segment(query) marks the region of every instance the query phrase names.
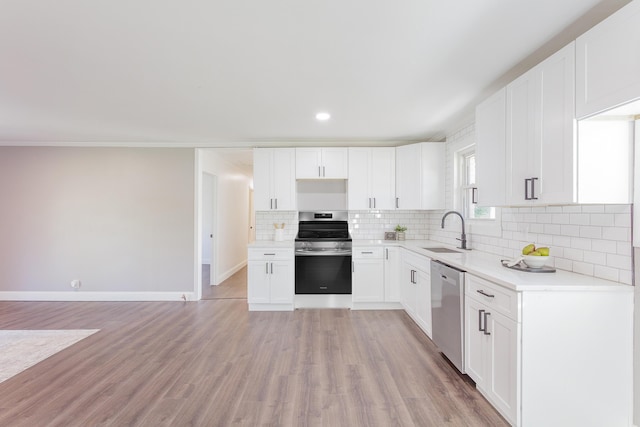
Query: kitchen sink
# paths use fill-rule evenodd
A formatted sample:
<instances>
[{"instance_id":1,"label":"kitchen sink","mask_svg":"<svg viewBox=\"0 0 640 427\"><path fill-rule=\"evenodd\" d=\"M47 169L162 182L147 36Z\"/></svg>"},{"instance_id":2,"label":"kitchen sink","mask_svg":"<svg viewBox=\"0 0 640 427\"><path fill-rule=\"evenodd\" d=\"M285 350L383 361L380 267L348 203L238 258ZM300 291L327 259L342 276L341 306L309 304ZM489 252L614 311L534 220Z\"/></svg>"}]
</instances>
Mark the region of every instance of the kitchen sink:
<instances>
[{"instance_id":1,"label":"kitchen sink","mask_svg":"<svg viewBox=\"0 0 640 427\"><path fill-rule=\"evenodd\" d=\"M460 251L447 248L443 247L426 247L422 249L434 252L441 253L460 253Z\"/></svg>"}]
</instances>

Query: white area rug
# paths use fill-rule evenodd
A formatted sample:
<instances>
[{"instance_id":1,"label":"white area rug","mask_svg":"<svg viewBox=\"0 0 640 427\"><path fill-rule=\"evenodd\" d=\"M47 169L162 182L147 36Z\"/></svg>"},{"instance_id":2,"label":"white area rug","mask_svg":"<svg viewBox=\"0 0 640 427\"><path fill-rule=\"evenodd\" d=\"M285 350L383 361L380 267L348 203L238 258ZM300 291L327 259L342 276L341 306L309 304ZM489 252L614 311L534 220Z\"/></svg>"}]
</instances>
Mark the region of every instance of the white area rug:
<instances>
[{"instance_id":1,"label":"white area rug","mask_svg":"<svg viewBox=\"0 0 640 427\"><path fill-rule=\"evenodd\" d=\"M0 330L0 383L47 358L98 331L98 329L92 330Z\"/></svg>"}]
</instances>

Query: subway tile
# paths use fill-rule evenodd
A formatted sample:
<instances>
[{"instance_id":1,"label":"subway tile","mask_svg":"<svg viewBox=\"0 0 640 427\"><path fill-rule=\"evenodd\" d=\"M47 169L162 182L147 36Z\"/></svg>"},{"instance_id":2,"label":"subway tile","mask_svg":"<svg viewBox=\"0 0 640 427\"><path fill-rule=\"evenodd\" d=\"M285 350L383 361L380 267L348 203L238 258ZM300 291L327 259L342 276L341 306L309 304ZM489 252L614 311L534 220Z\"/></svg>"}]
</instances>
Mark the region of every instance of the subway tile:
<instances>
[{"instance_id":1,"label":"subway tile","mask_svg":"<svg viewBox=\"0 0 640 427\"><path fill-rule=\"evenodd\" d=\"M631 211L630 205L605 205L605 212L608 213L630 213Z\"/></svg>"},{"instance_id":2,"label":"subway tile","mask_svg":"<svg viewBox=\"0 0 640 427\"><path fill-rule=\"evenodd\" d=\"M593 276L594 272L594 265L592 264L581 262L574 262L573 265L573 272L586 275Z\"/></svg>"},{"instance_id":3,"label":"subway tile","mask_svg":"<svg viewBox=\"0 0 640 427\"><path fill-rule=\"evenodd\" d=\"M577 249L590 250L591 248L591 244L592 240L591 239L583 238L572 238L571 241L571 248Z\"/></svg>"},{"instance_id":4,"label":"subway tile","mask_svg":"<svg viewBox=\"0 0 640 427\"><path fill-rule=\"evenodd\" d=\"M548 234L555 235L565 234L562 229L563 226L558 224L544 224L544 233Z\"/></svg>"},{"instance_id":5,"label":"subway tile","mask_svg":"<svg viewBox=\"0 0 640 427\"><path fill-rule=\"evenodd\" d=\"M590 214L590 221L591 225L600 226L614 226L615 224L615 219L614 215L610 214L597 214L593 213L595 214Z\"/></svg>"},{"instance_id":6,"label":"subway tile","mask_svg":"<svg viewBox=\"0 0 640 427\"><path fill-rule=\"evenodd\" d=\"M617 254L622 255L631 256L632 254L632 246L631 242L617 242Z\"/></svg>"},{"instance_id":7,"label":"subway tile","mask_svg":"<svg viewBox=\"0 0 640 427\"><path fill-rule=\"evenodd\" d=\"M603 252L585 251L583 260L588 263L602 265L606 265L607 263L607 254Z\"/></svg>"},{"instance_id":8,"label":"subway tile","mask_svg":"<svg viewBox=\"0 0 640 427\"><path fill-rule=\"evenodd\" d=\"M594 269L594 276L600 278L614 281L618 281L619 275L619 270L614 268L603 266L598 266L596 265Z\"/></svg>"},{"instance_id":9,"label":"subway tile","mask_svg":"<svg viewBox=\"0 0 640 427\"><path fill-rule=\"evenodd\" d=\"M562 213L552 214L552 223L557 224L571 224L571 216L574 216L573 215Z\"/></svg>"},{"instance_id":10,"label":"subway tile","mask_svg":"<svg viewBox=\"0 0 640 427\"><path fill-rule=\"evenodd\" d=\"M590 225L590 214L585 214L581 213L579 214L575 213L577 214L570 214L570 224L581 225Z\"/></svg>"},{"instance_id":11,"label":"subway tile","mask_svg":"<svg viewBox=\"0 0 640 427\"><path fill-rule=\"evenodd\" d=\"M616 214L612 214L614 215L614 223L613 225L621 227L631 227L632 221L632 217L630 213L620 213Z\"/></svg>"},{"instance_id":12,"label":"subway tile","mask_svg":"<svg viewBox=\"0 0 640 427\"><path fill-rule=\"evenodd\" d=\"M529 231L533 233L543 233L544 231L544 224L537 224L533 223L535 224L530 224L530 226Z\"/></svg>"},{"instance_id":13,"label":"subway tile","mask_svg":"<svg viewBox=\"0 0 640 427\"><path fill-rule=\"evenodd\" d=\"M571 247L571 242L572 238L567 236L556 235L554 236L553 237L553 245L556 246L563 247L567 247L567 248Z\"/></svg>"},{"instance_id":14,"label":"subway tile","mask_svg":"<svg viewBox=\"0 0 640 427\"><path fill-rule=\"evenodd\" d=\"M631 256L618 255L616 254L607 254L607 266L610 267L622 270L631 270L632 266Z\"/></svg>"},{"instance_id":15,"label":"subway tile","mask_svg":"<svg viewBox=\"0 0 640 427\"><path fill-rule=\"evenodd\" d=\"M632 271L628 270L621 270L623 271L619 271L619 282L624 284L631 285L633 284L633 276Z\"/></svg>"},{"instance_id":16,"label":"subway tile","mask_svg":"<svg viewBox=\"0 0 640 427\"><path fill-rule=\"evenodd\" d=\"M630 241L631 237L630 228L618 227L603 227L602 239L621 241Z\"/></svg>"},{"instance_id":17,"label":"subway tile","mask_svg":"<svg viewBox=\"0 0 640 427\"><path fill-rule=\"evenodd\" d=\"M579 236L585 238L598 239L604 236L602 236L603 230L602 232L602 227L590 226L581 226L579 232Z\"/></svg>"},{"instance_id":18,"label":"subway tile","mask_svg":"<svg viewBox=\"0 0 640 427\"><path fill-rule=\"evenodd\" d=\"M576 225L562 225L561 228L561 232L560 234L568 236L572 236L579 237L580 235L580 226Z\"/></svg>"},{"instance_id":19,"label":"subway tile","mask_svg":"<svg viewBox=\"0 0 640 427\"><path fill-rule=\"evenodd\" d=\"M584 259L584 251L582 250L577 249L573 249L569 251L564 251L564 255L563 253L564 258L574 261L583 261Z\"/></svg>"},{"instance_id":20,"label":"subway tile","mask_svg":"<svg viewBox=\"0 0 640 427\"><path fill-rule=\"evenodd\" d=\"M604 205L582 205L582 212L585 213L604 213L605 211Z\"/></svg>"},{"instance_id":21,"label":"subway tile","mask_svg":"<svg viewBox=\"0 0 640 427\"><path fill-rule=\"evenodd\" d=\"M540 208L543 209L548 213L561 213L562 211L562 207L560 206L548 206L545 208Z\"/></svg>"},{"instance_id":22,"label":"subway tile","mask_svg":"<svg viewBox=\"0 0 640 427\"><path fill-rule=\"evenodd\" d=\"M563 206L562 208L564 213L581 213L582 211L581 206L577 205L570 205L566 206Z\"/></svg>"},{"instance_id":23,"label":"subway tile","mask_svg":"<svg viewBox=\"0 0 640 427\"><path fill-rule=\"evenodd\" d=\"M544 213L539 213L541 214L536 214L536 222L545 224L554 222L553 221L553 216L552 214Z\"/></svg>"},{"instance_id":24,"label":"subway tile","mask_svg":"<svg viewBox=\"0 0 640 427\"><path fill-rule=\"evenodd\" d=\"M617 253L617 243L619 242L609 240L597 239L592 240L592 250L594 251L608 253Z\"/></svg>"},{"instance_id":25,"label":"subway tile","mask_svg":"<svg viewBox=\"0 0 640 427\"><path fill-rule=\"evenodd\" d=\"M565 258L555 258L554 260L554 264L557 269L565 270L568 271L572 271L573 263L574 262L570 260Z\"/></svg>"}]
</instances>

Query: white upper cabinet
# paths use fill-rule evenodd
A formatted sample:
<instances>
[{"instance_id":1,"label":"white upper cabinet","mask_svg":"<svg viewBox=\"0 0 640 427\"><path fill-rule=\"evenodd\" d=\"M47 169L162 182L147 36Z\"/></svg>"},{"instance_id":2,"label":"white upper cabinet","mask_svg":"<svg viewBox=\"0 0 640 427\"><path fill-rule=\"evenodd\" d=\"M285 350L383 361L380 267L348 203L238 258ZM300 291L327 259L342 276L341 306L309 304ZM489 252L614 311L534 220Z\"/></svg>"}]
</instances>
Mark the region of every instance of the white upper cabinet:
<instances>
[{"instance_id":1,"label":"white upper cabinet","mask_svg":"<svg viewBox=\"0 0 640 427\"><path fill-rule=\"evenodd\" d=\"M428 210L445 209L445 143L426 142L396 147L396 208L403 210Z\"/></svg>"},{"instance_id":2,"label":"white upper cabinet","mask_svg":"<svg viewBox=\"0 0 640 427\"><path fill-rule=\"evenodd\" d=\"M576 118L583 118L628 102L640 98L640 1L636 0L630 3L576 39Z\"/></svg>"},{"instance_id":3,"label":"white upper cabinet","mask_svg":"<svg viewBox=\"0 0 640 427\"><path fill-rule=\"evenodd\" d=\"M348 149L341 147L331 147L329 148L295 148L295 161L296 179L348 179Z\"/></svg>"},{"instance_id":4,"label":"white upper cabinet","mask_svg":"<svg viewBox=\"0 0 640 427\"><path fill-rule=\"evenodd\" d=\"M348 156L349 160L348 197L348 208L352 210L381 209L390 210L395 208L395 147L382 147L380 148L349 148Z\"/></svg>"},{"instance_id":5,"label":"white upper cabinet","mask_svg":"<svg viewBox=\"0 0 640 427\"><path fill-rule=\"evenodd\" d=\"M478 188L478 206L505 206L505 195L506 173L505 169L506 131L506 88L502 89L477 106L475 127L476 137L476 161L477 167L476 174L476 184Z\"/></svg>"},{"instance_id":6,"label":"white upper cabinet","mask_svg":"<svg viewBox=\"0 0 640 427\"><path fill-rule=\"evenodd\" d=\"M254 149L254 200L255 210L259 211L276 210L296 210L295 195L295 150L288 148L260 149Z\"/></svg>"},{"instance_id":7,"label":"white upper cabinet","mask_svg":"<svg viewBox=\"0 0 640 427\"><path fill-rule=\"evenodd\" d=\"M576 201L574 165L575 151L575 121L573 116L574 100L574 43L571 43L511 83L506 88L506 172L505 201L507 205L530 204L571 203ZM480 188L479 197L483 194Z\"/></svg>"}]
</instances>

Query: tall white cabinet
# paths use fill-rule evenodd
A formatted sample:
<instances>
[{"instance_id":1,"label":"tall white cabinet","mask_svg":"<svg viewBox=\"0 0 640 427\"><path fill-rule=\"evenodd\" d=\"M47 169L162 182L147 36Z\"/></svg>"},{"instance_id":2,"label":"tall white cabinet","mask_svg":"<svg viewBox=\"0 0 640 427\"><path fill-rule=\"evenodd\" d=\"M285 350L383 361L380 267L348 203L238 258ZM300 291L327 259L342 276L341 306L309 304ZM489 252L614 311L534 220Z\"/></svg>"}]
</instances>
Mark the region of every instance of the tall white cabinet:
<instances>
[{"instance_id":1,"label":"tall white cabinet","mask_svg":"<svg viewBox=\"0 0 640 427\"><path fill-rule=\"evenodd\" d=\"M506 203L511 205L528 204L572 203L576 201L574 163L576 153L575 146L574 93L574 43L571 43L511 83L506 88Z\"/></svg>"},{"instance_id":2,"label":"tall white cabinet","mask_svg":"<svg viewBox=\"0 0 640 427\"><path fill-rule=\"evenodd\" d=\"M391 147L383 147L379 148L349 148L348 155L348 209L353 210L379 209L390 210L395 209L395 179L396 175L395 148Z\"/></svg>"},{"instance_id":3,"label":"tall white cabinet","mask_svg":"<svg viewBox=\"0 0 640 427\"><path fill-rule=\"evenodd\" d=\"M296 210L295 175L295 150L287 148L278 148L270 149L256 148L254 151L254 202L255 210L259 211L280 210Z\"/></svg>"},{"instance_id":4,"label":"tall white cabinet","mask_svg":"<svg viewBox=\"0 0 640 427\"><path fill-rule=\"evenodd\" d=\"M505 206L506 180L506 88L503 88L476 107L476 121L475 125L476 139L476 183L478 190L478 206Z\"/></svg>"}]
</instances>

